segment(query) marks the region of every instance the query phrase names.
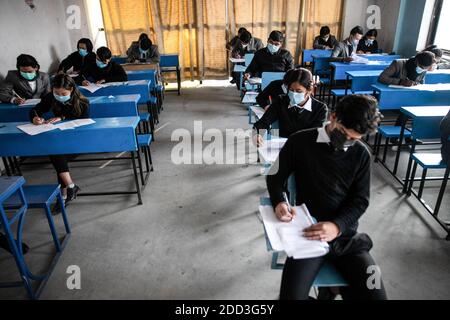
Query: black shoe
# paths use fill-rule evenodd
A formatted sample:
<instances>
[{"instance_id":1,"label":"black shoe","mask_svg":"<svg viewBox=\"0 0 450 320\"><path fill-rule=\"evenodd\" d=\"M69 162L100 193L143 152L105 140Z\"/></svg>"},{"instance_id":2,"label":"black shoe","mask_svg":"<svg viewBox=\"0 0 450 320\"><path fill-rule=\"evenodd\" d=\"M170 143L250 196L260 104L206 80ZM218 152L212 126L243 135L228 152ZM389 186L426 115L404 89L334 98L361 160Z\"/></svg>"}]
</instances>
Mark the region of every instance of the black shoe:
<instances>
[{"instance_id":1,"label":"black shoe","mask_svg":"<svg viewBox=\"0 0 450 320\"><path fill-rule=\"evenodd\" d=\"M67 188L67 195L66 204L71 201L75 200L77 197L78 193L81 189L76 185L72 188Z\"/></svg>"},{"instance_id":2,"label":"black shoe","mask_svg":"<svg viewBox=\"0 0 450 320\"><path fill-rule=\"evenodd\" d=\"M12 254L12 252L6 237L4 234L0 233L0 248L2 248ZM24 243L22 243L22 252L24 255L28 253L29 249L28 245L27 245ZM16 241L17 243L17 240Z\"/></svg>"},{"instance_id":3,"label":"black shoe","mask_svg":"<svg viewBox=\"0 0 450 320\"><path fill-rule=\"evenodd\" d=\"M234 80L233 78L230 82L231 84L235 84L236 82L235 78Z\"/></svg>"}]
</instances>

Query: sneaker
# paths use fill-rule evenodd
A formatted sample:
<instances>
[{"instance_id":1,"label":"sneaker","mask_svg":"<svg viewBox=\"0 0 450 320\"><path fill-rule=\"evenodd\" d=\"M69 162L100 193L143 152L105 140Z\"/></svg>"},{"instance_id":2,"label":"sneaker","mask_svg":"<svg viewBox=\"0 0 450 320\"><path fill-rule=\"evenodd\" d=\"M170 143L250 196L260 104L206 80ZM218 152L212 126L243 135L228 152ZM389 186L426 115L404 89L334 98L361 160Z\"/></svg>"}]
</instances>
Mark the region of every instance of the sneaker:
<instances>
[{"instance_id":1,"label":"sneaker","mask_svg":"<svg viewBox=\"0 0 450 320\"><path fill-rule=\"evenodd\" d=\"M0 248L2 248L12 254L12 252L6 237L4 234L0 233ZM24 255L28 253L29 249L28 245L27 245L24 243L22 243L22 252ZM17 240L16 241L17 243Z\"/></svg>"},{"instance_id":2,"label":"sneaker","mask_svg":"<svg viewBox=\"0 0 450 320\"><path fill-rule=\"evenodd\" d=\"M65 202L67 203L76 199L79 191L82 190L76 185L72 188L67 188L67 198Z\"/></svg>"}]
</instances>

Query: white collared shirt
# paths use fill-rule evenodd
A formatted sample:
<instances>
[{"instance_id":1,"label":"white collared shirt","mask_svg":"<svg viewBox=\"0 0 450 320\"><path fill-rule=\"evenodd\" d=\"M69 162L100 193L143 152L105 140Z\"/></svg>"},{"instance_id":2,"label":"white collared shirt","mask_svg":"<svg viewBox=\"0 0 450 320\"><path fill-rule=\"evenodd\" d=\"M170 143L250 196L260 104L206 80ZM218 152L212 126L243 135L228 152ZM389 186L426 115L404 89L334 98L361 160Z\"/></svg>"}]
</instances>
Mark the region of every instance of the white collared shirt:
<instances>
[{"instance_id":1,"label":"white collared shirt","mask_svg":"<svg viewBox=\"0 0 450 320\"><path fill-rule=\"evenodd\" d=\"M318 134L317 143L322 144L327 143L325 144L329 144L331 141L329 136L326 130L326 125L327 127L328 123L323 127L318 129Z\"/></svg>"},{"instance_id":2,"label":"white collared shirt","mask_svg":"<svg viewBox=\"0 0 450 320\"><path fill-rule=\"evenodd\" d=\"M30 81L28 82L30 86L33 93L37 92L36 91L37 83L37 81Z\"/></svg>"},{"instance_id":3,"label":"white collared shirt","mask_svg":"<svg viewBox=\"0 0 450 320\"><path fill-rule=\"evenodd\" d=\"M304 109L310 112L312 112L312 100L310 97L307 102L306 101L305 105L301 106L297 105L293 106L289 106L288 109L290 109L296 107L300 109Z\"/></svg>"}]
</instances>

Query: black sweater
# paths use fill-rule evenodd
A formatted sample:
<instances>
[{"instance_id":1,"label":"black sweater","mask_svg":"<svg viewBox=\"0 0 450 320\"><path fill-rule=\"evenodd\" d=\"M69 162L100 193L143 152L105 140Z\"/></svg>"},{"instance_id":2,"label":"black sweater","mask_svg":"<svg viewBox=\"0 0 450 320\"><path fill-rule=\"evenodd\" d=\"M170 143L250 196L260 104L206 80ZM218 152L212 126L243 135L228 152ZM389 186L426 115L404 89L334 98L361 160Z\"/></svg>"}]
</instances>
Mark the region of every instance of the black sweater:
<instances>
[{"instance_id":1,"label":"black sweater","mask_svg":"<svg viewBox=\"0 0 450 320\"><path fill-rule=\"evenodd\" d=\"M259 106L263 108L267 107L271 104L271 100L273 101L280 96L284 94L283 89L282 91L283 80L275 80L268 85L256 98L256 100Z\"/></svg>"},{"instance_id":2,"label":"black sweater","mask_svg":"<svg viewBox=\"0 0 450 320\"><path fill-rule=\"evenodd\" d=\"M292 56L289 51L284 49L280 49L276 54L271 54L266 47L256 52L254 58L250 64L245 72L250 74L255 77L261 77L263 72L286 72L294 68L294 61Z\"/></svg>"},{"instance_id":3,"label":"black sweater","mask_svg":"<svg viewBox=\"0 0 450 320\"><path fill-rule=\"evenodd\" d=\"M106 67L102 69L97 66L96 62L88 64L82 73L85 79L91 82L96 82L101 80L105 80L107 82L123 82L129 80L126 73L122 66L111 60Z\"/></svg>"},{"instance_id":4,"label":"black sweater","mask_svg":"<svg viewBox=\"0 0 450 320\"><path fill-rule=\"evenodd\" d=\"M320 222L333 222L338 225L343 236L351 236L357 232L359 218L364 214L369 205L371 174L371 160L369 152L360 141L346 151L337 151L326 143L317 143L318 133L317 128L300 132L290 137L280 154L278 161L278 171L272 175L268 175L267 180L268 191L274 208L283 201L283 194L287 180L291 174L295 174L296 186L297 204L305 204L312 215Z\"/></svg>"},{"instance_id":5,"label":"black sweater","mask_svg":"<svg viewBox=\"0 0 450 320\"><path fill-rule=\"evenodd\" d=\"M311 97L309 98L312 102L312 111L303 110L298 107L289 108L290 100L287 95L282 95L275 99L272 104L261 119L254 124L254 129L261 130L269 130L271 126L274 122L279 121L280 137L287 138L298 131L308 129L322 127L327 118L327 106L323 103Z\"/></svg>"},{"instance_id":6,"label":"black sweater","mask_svg":"<svg viewBox=\"0 0 450 320\"><path fill-rule=\"evenodd\" d=\"M442 146L442 156L444 163L446 163L449 167L450 165L450 140L449 142L450 134L450 111L448 114L443 120L440 127L441 132Z\"/></svg>"},{"instance_id":7,"label":"black sweater","mask_svg":"<svg viewBox=\"0 0 450 320\"><path fill-rule=\"evenodd\" d=\"M41 101L41 102L31 109L29 113L30 121L32 122L34 117L38 116L41 117L48 112L52 112L55 117L60 117L66 120L86 119L89 118L89 102L85 103L80 101L81 110L81 114L76 114L72 106L72 100L70 100L64 104L57 101L54 97L53 93L48 93Z\"/></svg>"},{"instance_id":8,"label":"black sweater","mask_svg":"<svg viewBox=\"0 0 450 320\"><path fill-rule=\"evenodd\" d=\"M367 46L366 41L368 39L364 38L359 42L357 49L357 51L362 51L365 53L369 52L373 54L376 53L378 53L379 48L377 40L374 40L373 44L372 45L368 45Z\"/></svg>"},{"instance_id":9,"label":"black sweater","mask_svg":"<svg viewBox=\"0 0 450 320\"><path fill-rule=\"evenodd\" d=\"M71 54L62 61L59 66L58 71L61 71L66 72L71 68L73 67L74 72L81 72L87 65L91 64L95 64L96 59L96 55L92 52L88 53L88 55L84 57L81 56L78 51L76 51Z\"/></svg>"}]
</instances>

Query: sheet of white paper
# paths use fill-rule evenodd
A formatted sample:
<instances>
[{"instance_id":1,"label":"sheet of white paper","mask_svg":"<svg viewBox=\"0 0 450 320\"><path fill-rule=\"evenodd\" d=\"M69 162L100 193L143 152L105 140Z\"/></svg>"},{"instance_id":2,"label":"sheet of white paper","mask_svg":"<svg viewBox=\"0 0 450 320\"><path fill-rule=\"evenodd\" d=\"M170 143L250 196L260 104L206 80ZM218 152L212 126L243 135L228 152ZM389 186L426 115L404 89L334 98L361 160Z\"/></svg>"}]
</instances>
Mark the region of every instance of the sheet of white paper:
<instances>
[{"instance_id":1,"label":"sheet of white paper","mask_svg":"<svg viewBox=\"0 0 450 320\"><path fill-rule=\"evenodd\" d=\"M259 78L256 77L248 79L249 84L253 85L257 85L262 84L262 78Z\"/></svg>"},{"instance_id":2,"label":"sheet of white paper","mask_svg":"<svg viewBox=\"0 0 450 320\"><path fill-rule=\"evenodd\" d=\"M258 151L265 162L270 163L274 163L277 159L281 150L284 146L287 141L287 139L279 138L281 139L275 139L264 141L264 145L258 149Z\"/></svg>"},{"instance_id":3,"label":"sheet of white paper","mask_svg":"<svg viewBox=\"0 0 450 320\"><path fill-rule=\"evenodd\" d=\"M230 58L230 62L233 63L245 63L245 59L240 59Z\"/></svg>"},{"instance_id":4,"label":"sheet of white paper","mask_svg":"<svg viewBox=\"0 0 450 320\"><path fill-rule=\"evenodd\" d=\"M90 119L80 119L71 121L72 122L77 126L83 126L90 125L96 123L94 120Z\"/></svg>"},{"instance_id":5,"label":"sheet of white paper","mask_svg":"<svg viewBox=\"0 0 450 320\"><path fill-rule=\"evenodd\" d=\"M250 91L246 93L242 101L242 103L247 104L255 104L256 102L256 97L257 97L259 93L257 92L250 92Z\"/></svg>"},{"instance_id":6,"label":"sheet of white paper","mask_svg":"<svg viewBox=\"0 0 450 320\"><path fill-rule=\"evenodd\" d=\"M81 87L87 90L92 93L94 93L105 86L101 85L98 85L94 83L91 83L87 86L86 86Z\"/></svg>"},{"instance_id":7,"label":"sheet of white paper","mask_svg":"<svg viewBox=\"0 0 450 320\"><path fill-rule=\"evenodd\" d=\"M24 124L26 125L21 125L17 126L17 128L29 135L33 135L32 136L42 133L54 130L57 128L54 125L50 124L39 125L29 124Z\"/></svg>"},{"instance_id":8,"label":"sheet of white paper","mask_svg":"<svg viewBox=\"0 0 450 320\"><path fill-rule=\"evenodd\" d=\"M68 121L70 122L65 122L54 125L56 128L62 130L62 131L72 129L76 129L74 128L79 127L73 122L75 121Z\"/></svg>"},{"instance_id":9,"label":"sheet of white paper","mask_svg":"<svg viewBox=\"0 0 450 320\"><path fill-rule=\"evenodd\" d=\"M302 259L318 257L328 254L329 247L328 244L318 241L311 241L303 237L303 230L313 225L314 222L306 206L303 205L299 207L296 207L297 212L297 216L291 223L285 223L278 220L275 215L273 208L270 206L260 206L259 210L260 210L266 232L273 250L278 252L285 251L289 257L293 257L297 259Z\"/></svg>"},{"instance_id":10,"label":"sheet of white paper","mask_svg":"<svg viewBox=\"0 0 450 320\"><path fill-rule=\"evenodd\" d=\"M352 63L363 64L368 64L369 62L370 61L366 58L364 58L355 54L351 54L353 55L351 56L353 59Z\"/></svg>"},{"instance_id":11,"label":"sheet of white paper","mask_svg":"<svg viewBox=\"0 0 450 320\"><path fill-rule=\"evenodd\" d=\"M255 115L257 119L261 119L263 116L265 112L264 109L258 106L255 106L251 107L251 110Z\"/></svg>"},{"instance_id":12,"label":"sheet of white paper","mask_svg":"<svg viewBox=\"0 0 450 320\"><path fill-rule=\"evenodd\" d=\"M22 104L18 106L23 106L36 105L41 102L41 99L28 99Z\"/></svg>"},{"instance_id":13,"label":"sheet of white paper","mask_svg":"<svg viewBox=\"0 0 450 320\"><path fill-rule=\"evenodd\" d=\"M411 90L428 91L433 91L431 92L445 90L450 90L450 82L449 84L445 83L447 84L421 84L416 86L408 87L396 85L391 85L388 87L392 88L399 89Z\"/></svg>"}]
</instances>

